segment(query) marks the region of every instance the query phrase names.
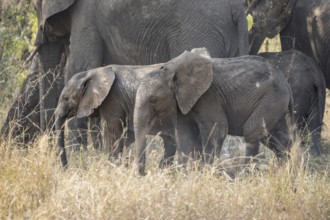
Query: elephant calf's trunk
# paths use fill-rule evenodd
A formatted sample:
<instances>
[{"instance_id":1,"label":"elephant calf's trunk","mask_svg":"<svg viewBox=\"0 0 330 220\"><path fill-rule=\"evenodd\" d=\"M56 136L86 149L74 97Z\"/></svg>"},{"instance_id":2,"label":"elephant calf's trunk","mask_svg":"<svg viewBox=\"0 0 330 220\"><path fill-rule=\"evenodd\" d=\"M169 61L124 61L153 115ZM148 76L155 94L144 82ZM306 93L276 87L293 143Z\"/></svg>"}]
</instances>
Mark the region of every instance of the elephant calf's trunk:
<instances>
[{"instance_id":1,"label":"elephant calf's trunk","mask_svg":"<svg viewBox=\"0 0 330 220\"><path fill-rule=\"evenodd\" d=\"M55 124L56 134L56 143L57 149L59 152L60 157L62 166L65 168L67 168L68 163L65 149L64 136L64 130L63 125L65 121L65 118L59 117L58 116Z\"/></svg>"}]
</instances>

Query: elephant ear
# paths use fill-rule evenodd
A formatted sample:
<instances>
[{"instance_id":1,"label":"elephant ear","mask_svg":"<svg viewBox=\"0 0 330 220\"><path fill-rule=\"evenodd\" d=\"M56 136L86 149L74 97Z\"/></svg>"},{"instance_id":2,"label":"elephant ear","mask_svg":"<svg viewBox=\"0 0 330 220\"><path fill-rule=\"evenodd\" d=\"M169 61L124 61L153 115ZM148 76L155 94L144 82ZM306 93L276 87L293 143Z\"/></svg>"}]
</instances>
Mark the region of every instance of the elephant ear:
<instances>
[{"instance_id":1,"label":"elephant ear","mask_svg":"<svg viewBox=\"0 0 330 220\"><path fill-rule=\"evenodd\" d=\"M99 107L107 96L115 79L115 73L109 68L102 67L88 71L85 78L80 79L82 88L82 95L79 103L79 107L77 113L77 117L80 118L88 116L93 113L95 109Z\"/></svg>"},{"instance_id":2,"label":"elephant ear","mask_svg":"<svg viewBox=\"0 0 330 220\"><path fill-rule=\"evenodd\" d=\"M43 0L42 3L42 23L45 24L45 21L52 16L67 9L72 5L74 4L75 0Z\"/></svg>"},{"instance_id":3,"label":"elephant ear","mask_svg":"<svg viewBox=\"0 0 330 220\"><path fill-rule=\"evenodd\" d=\"M213 70L212 63L211 59L208 59L194 53L188 52L187 51L175 58L167 64L169 69L174 72L173 79L175 87L175 95L178 105L180 109L183 114L187 114L195 104L198 100L207 90L210 86L212 82L213 78Z\"/></svg>"}]
</instances>

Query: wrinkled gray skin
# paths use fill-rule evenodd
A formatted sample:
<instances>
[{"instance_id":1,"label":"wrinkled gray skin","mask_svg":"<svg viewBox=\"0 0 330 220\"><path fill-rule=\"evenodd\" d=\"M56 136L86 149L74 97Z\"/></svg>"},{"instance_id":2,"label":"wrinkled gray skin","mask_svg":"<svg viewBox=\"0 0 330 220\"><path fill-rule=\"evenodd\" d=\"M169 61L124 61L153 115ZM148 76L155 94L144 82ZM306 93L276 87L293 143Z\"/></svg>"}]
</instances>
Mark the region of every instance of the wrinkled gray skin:
<instances>
[{"instance_id":1,"label":"wrinkled gray skin","mask_svg":"<svg viewBox=\"0 0 330 220\"><path fill-rule=\"evenodd\" d=\"M42 45L46 52L43 56L49 55L52 50L46 50L44 42L52 41L59 42L65 42L66 37L70 34L70 53L68 57L66 78L69 79L76 73L109 64L122 64L133 65L165 62L185 51L197 47L206 47L213 57L233 57L248 54L248 40L247 23L244 8L243 0L209 0L205 1L195 0L101 0L97 1L85 0L36 0L36 8L38 13L39 27L37 38L37 45ZM86 143L85 137L81 137L76 133L72 134L79 143ZM86 128L86 119L75 123L82 128Z\"/></svg>"},{"instance_id":2,"label":"wrinkled gray skin","mask_svg":"<svg viewBox=\"0 0 330 220\"><path fill-rule=\"evenodd\" d=\"M283 51L293 49L298 50L313 58L320 67L324 76L327 88L330 88L330 4L330 0L318 0L316 1L306 0L248 0L248 2L257 2L251 9L254 22L253 26L249 33L250 47L250 54L256 54L265 38L266 37L271 38L280 33L282 49Z\"/></svg>"},{"instance_id":3,"label":"wrinkled gray skin","mask_svg":"<svg viewBox=\"0 0 330 220\"><path fill-rule=\"evenodd\" d=\"M311 57L309 57L298 51L291 50L289 51L274 53L259 53L258 55L268 59L268 61L283 73L289 84L293 93L295 117L298 127L302 134L306 135L306 131L311 132L312 143L311 144L311 153L318 157L321 153L320 144L321 146L321 133L323 122L323 117L325 108L326 88L324 78L320 69Z\"/></svg>"},{"instance_id":4,"label":"wrinkled gray skin","mask_svg":"<svg viewBox=\"0 0 330 220\"><path fill-rule=\"evenodd\" d=\"M177 119L176 129L177 149L181 163L183 161L182 154L189 155L198 144L192 137L201 137L205 162L212 162L215 156L219 156L222 144L226 135L244 136L247 146L246 152L248 156L254 156L258 153L260 140L273 150L277 156L282 157L286 148L290 146L289 129L286 116L289 112L291 120L293 116L293 106L291 90L284 76L263 58L254 56L245 56L237 58L209 59L189 52L185 52L167 63L144 78L137 91L134 115L134 127L139 169L140 173L144 174L145 160L145 137L155 120L159 118L165 118L176 115Z\"/></svg>"},{"instance_id":5,"label":"wrinkled gray skin","mask_svg":"<svg viewBox=\"0 0 330 220\"><path fill-rule=\"evenodd\" d=\"M1 128L0 134L4 138L9 138L13 140L17 143L21 143L26 144L34 140L41 133L39 119L39 88L38 84L39 68L39 59L37 54L33 59L29 70L28 75L24 82L20 90L20 95L16 97L9 110L5 120Z\"/></svg>"},{"instance_id":6,"label":"wrinkled gray skin","mask_svg":"<svg viewBox=\"0 0 330 220\"><path fill-rule=\"evenodd\" d=\"M61 94L55 113L57 120L56 126L58 134L57 141L58 147L63 150L62 156L62 165L67 167L67 161L64 149L64 135L62 126L66 119L76 116L79 118L89 116L96 110L99 111L104 131L103 140L103 145L110 155L116 158L123 149L124 145L128 146L134 141L133 118L133 114L137 89L142 79L149 73L156 69L160 68L161 64L157 64L146 66L134 66L112 65L91 70L76 74L67 82ZM173 121L158 121L154 128L147 134L155 135L158 131L162 131L161 136L164 142L165 152L164 157L160 164L161 167L172 163L176 149L173 131ZM127 133L124 135L124 128L127 128Z\"/></svg>"}]
</instances>

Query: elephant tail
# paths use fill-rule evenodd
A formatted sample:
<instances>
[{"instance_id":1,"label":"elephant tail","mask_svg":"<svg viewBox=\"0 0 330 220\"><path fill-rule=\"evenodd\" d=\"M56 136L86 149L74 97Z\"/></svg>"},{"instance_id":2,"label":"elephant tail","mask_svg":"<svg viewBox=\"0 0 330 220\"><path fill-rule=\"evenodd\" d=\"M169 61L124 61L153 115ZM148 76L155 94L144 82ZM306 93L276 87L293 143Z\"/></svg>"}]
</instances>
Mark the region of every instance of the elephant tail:
<instances>
[{"instance_id":1,"label":"elephant tail","mask_svg":"<svg viewBox=\"0 0 330 220\"><path fill-rule=\"evenodd\" d=\"M323 80L323 83L315 83L314 86L317 91L317 106L314 107L317 107L317 110L319 117L318 117L320 125L324 124L323 123L323 119L325 108L326 93L325 84ZM322 85L323 84L325 85Z\"/></svg>"}]
</instances>

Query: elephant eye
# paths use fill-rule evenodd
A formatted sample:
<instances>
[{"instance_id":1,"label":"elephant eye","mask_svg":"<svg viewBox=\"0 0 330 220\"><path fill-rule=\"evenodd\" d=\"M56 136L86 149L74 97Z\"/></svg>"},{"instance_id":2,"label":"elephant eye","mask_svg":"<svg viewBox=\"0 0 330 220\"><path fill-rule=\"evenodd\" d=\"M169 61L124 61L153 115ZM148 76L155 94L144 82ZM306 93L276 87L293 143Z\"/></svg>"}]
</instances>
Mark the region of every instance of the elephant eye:
<instances>
[{"instance_id":1,"label":"elephant eye","mask_svg":"<svg viewBox=\"0 0 330 220\"><path fill-rule=\"evenodd\" d=\"M69 97L68 96L64 96L64 101L67 101L65 102L69 101Z\"/></svg>"},{"instance_id":2,"label":"elephant eye","mask_svg":"<svg viewBox=\"0 0 330 220\"><path fill-rule=\"evenodd\" d=\"M150 98L150 102L151 104L155 104L157 101L157 97L155 96L151 96Z\"/></svg>"}]
</instances>

